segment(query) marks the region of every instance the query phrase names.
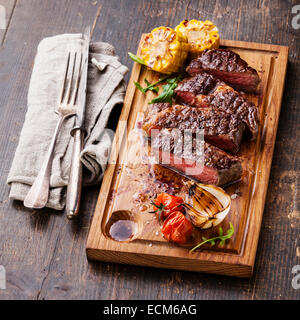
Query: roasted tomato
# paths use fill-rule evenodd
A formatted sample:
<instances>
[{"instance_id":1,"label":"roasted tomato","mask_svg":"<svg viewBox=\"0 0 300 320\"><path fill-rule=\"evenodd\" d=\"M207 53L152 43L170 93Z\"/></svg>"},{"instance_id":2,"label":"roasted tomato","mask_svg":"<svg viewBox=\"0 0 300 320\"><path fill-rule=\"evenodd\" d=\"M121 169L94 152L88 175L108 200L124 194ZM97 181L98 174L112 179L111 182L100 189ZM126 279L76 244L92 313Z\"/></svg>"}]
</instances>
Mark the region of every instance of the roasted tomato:
<instances>
[{"instance_id":1,"label":"roasted tomato","mask_svg":"<svg viewBox=\"0 0 300 320\"><path fill-rule=\"evenodd\" d=\"M154 212L158 213L160 220L164 220L165 219L172 213L176 211L182 211L184 210L182 206L180 205L183 203L183 199L180 197L174 196L166 193L162 193L157 196L157 197L153 203L154 211Z\"/></svg>"},{"instance_id":2,"label":"roasted tomato","mask_svg":"<svg viewBox=\"0 0 300 320\"><path fill-rule=\"evenodd\" d=\"M178 211L176 211L169 215L167 219L165 221L163 225L162 232L167 240L180 244L183 244L187 242L188 238L192 235L193 227L191 222L186 218L182 212Z\"/></svg>"}]
</instances>

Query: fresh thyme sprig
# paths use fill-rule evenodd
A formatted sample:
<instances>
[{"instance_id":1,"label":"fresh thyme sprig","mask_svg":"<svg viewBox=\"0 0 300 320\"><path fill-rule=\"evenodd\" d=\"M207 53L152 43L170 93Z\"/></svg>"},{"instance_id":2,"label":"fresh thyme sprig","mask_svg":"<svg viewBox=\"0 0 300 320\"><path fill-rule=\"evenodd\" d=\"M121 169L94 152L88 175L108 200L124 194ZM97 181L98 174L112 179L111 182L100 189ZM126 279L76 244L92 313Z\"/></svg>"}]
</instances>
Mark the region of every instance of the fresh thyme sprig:
<instances>
[{"instance_id":1,"label":"fresh thyme sprig","mask_svg":"<svg viewBox=\"0 0 300 320\"><path fill-rule=\"evenodd\" d=\"M234 232L234 228L231 222L229 224L230 226L225 235L223 234L223 230L220 226L218 230L219 236L212 238L208 239L204 237L202 237L203 242L200 243L190 250L190 254L201 246L206 243L210 243L212 247L213 246L215 245L217 240L220 240L219 246L224 246L226 240L231 238L233 236Z\"/></svg>"}]
</instances>

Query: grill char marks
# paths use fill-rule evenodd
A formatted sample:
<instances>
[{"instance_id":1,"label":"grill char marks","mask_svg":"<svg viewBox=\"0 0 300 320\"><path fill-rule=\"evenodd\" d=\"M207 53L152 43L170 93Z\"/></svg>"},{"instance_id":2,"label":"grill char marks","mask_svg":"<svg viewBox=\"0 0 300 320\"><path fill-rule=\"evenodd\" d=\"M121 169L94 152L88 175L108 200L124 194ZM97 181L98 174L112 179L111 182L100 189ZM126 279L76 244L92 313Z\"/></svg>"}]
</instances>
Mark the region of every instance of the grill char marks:
<instances>
[{"instance_id":1,"label":"grill char marks","mask_svg":"<svg viewBox=\"0 0 300 320\"><path fill-rule=\"evenodd\" d=\"M214 93L205 97L198 97L198 104L204 106L209 105L217 108L228 113L233 113L237 115L246 126L251 134L252 140L256 139L258 132L258 122L259 124L258 115L258 111L256 106L251 102L242 97L239 93L235 91L231 88L227 86L219 86Z\"/></svg>"},{"instance_id":2,"label":"grill char marks","mask_svg":"<svg viewBox=\"0 0 300 320\"><path fill-rule=\"evenodd\" d=\"M205 72L201 72L192 77L187 78L178 83L178 87L174 90L176 99L181 102L186 103L192 106L197 106L197 96L204 95L208 95L212 93L216 89L218 85L224 83L219 81L213 76Z\"/></svg>"},{"instance_id":3,"label":"grill char marks","mask_svg":"<svg viewBox=\"0 0 300 320\"><path fill-rule=\"evenodd\" d=\"M206 72L202 72L194 76L181 81L175 91L176 98L180 101L196 107L212 107L230 114L238 116L243 122L251 133L252 139L256 138L258 130L258 122L257 107L246 99L240 94L233 89Z\"/></svg>"},{"instance_id":4,"label":"grill char marks","mask_svg":"<svg viewBox=\"0 0 300 320\"><path fill-rule=\"evenodd\" d=\"M213 91L221 81L220 81L213 76L208 73L204 72L202 72L197 74L193 77L193 81L189 81L189 79L181 81L178 85L181 86L181 90L185 92L191 92L194 94L202 94L206 95ZM174 91L177 92L178 87Z\"/></svg>"},{"instance_id":5,"label":"grill char marks","mask_svg":"<svg viewBox=\"0 0 300 320\"><path fill-rule=\"evenodd\" d=\"M241 90L249 92L256 92L260 79L256 70L250 67L247 62L240 58L240 56L230 50L220 49L204 50L202 55L195 59L191 61L189 65L186 70L190 75L194 75L199 73L205 71L211 74L224 81L231 86L237 90Z\"/></svg>"},{"instance_id":6,"label":"grill char marks","mask_svg":"<svg viewBox=\"0 0 300 320\"><path fill-rule=\"evenodd\" d=\"M216 110L212 108L194 108L189 106L177 105L173 105L155 114L148 116L144 123L143 128L150 137L152 129L164 129L175 128L180 131L189 130L194 133L199 132L199 130L204 130L204 137L205 141L218 147L221 149L235 153L238 151L244 130L244 125L240 120L238 116Z\"/></svg>"},{"instance_id":7,"label":"grill char marks","mask_svg":"<svg viewBox=\"0 0 300 320\"><path fill-rule=\"evenodd\" d=\"M193 178L203 183L218 185L225 185L240 180L242 173L242 167L241 160L238 158L227 154L221 150L205 142L202 150L204 152L200 155L196 149L196 141L189 136L189 138L184 137L184 144L182 140L182 135L175 134L169 130L162 130L158 136L152 141L151 146L159 163L166 167ZM185 152L186 149L190 150L189 152ZM184 145L184 149L181 147Z\"/></svg>"},{"instance_id":8,"label":"grill char marks","mask_svg":"<svg viewBox=\"0 0 300 320\"><path fill-rule=\"evenodd\" d=\"M169 108L171 105L168 103L157 103L148 105L147 106L145 113L145 118L144 122L146 122L153 117L158 113L165 109Z\"/></svg>"}]
</instances>

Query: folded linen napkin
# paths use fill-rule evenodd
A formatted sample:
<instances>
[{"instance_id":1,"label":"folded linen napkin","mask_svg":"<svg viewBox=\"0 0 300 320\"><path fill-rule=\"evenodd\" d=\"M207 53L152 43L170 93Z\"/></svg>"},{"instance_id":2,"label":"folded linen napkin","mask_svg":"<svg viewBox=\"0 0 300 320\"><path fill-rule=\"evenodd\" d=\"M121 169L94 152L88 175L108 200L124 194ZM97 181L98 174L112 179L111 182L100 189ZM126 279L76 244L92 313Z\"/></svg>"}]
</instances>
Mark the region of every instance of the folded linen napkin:
<instances>
[{"instance_id":1,"label":"folded linen napkin","mask_svg":"<svg viewBox=\"0 0 300 320\"><path fill-rule=\"evenodd\" d=\"M11 186L9 198L20 200L24 200L40 169L51 141L59 116L54 112L63 80L67 51L73 48L76 49L83 45L80 34L64 34L43 39L38 47L28 92L28 108L19 141L7 181ZM115 105L123 102L125 90L124 76L129 69L120 63L118 57L114 56L114 49L110 44L98 42L90 44L90 61L93 60L93 64L89 63L85 125L87 132L81 158L85 169L84 184L94 184L100 181L105 170L111 146L111 141L108 135L101 134L106 126L111 112ZM46 206L61 211L65 205L65 191L68 180L71 161L73 139L69 136L75 120L74 116L65 121L57 140L51 174L49 199Z\"/></svg>"}]
</instances>

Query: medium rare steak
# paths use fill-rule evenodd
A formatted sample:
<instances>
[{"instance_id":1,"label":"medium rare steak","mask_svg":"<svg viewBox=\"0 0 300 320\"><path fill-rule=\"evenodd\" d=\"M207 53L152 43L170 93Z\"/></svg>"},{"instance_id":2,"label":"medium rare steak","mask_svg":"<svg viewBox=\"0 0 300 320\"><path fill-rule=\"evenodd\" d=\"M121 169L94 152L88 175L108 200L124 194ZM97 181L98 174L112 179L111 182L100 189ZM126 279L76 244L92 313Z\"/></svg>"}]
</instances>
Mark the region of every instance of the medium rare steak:
<instances>
[{"instance_id":1,"label":"medium rare steak","mask_svg":"<svg viewBox=\"0 0 300 320\"><path fill-rule=\"evenodd\" d=\"M162 129L176 128L180 131L189 130L194 133L198 132L203 129L205 141L218 147L221 149L235 153L238 151L245 127L242 121L234 114L227 113L211 108L194 108L189 106L179 105L173 105L155 114L148 115L144 121L143 128L147 133L149 137L153 129L161 130Z\"/></svg>"},{"instance_id":2,"label":"medium rare steak","mask_svg":"<svg viewBox=\"0 0 300 320\"><path fill-rule=\"evenodd\" d=\"M205 50L202 55L195 59L191 61L189 65L186 70L190 75L194 75L199 73L205 71L211 74L224 81L235 89L250 92L256 92L260 79L256 70L250 67L247 62L240 58L238 54L230 50L220 49L214 49L210 50Z\"/></svg>"},{"instance_id":3,"label":"medium rare steak","mask_svg":"<svg viewBox=\"0 0 300 320\"><path fill-rule=\"evenodd\" d=\"M257 108L253 103L249 101L236 91L224 83L213 76L205 72L202 72L194 76L186 79L180 82L175 90L175 95L178 101L180 101L196 107L213 107L224 112L237 115L243 122L251 133L252 139L256 138L258 131L258 116Z\"/></svg>"},{"instance_id":4,"label":"medium rare steak","mask_svg":"<svg viewBox=\"0 0 300 320\"><path fill-rule=\"evenodd\" d=\"M203 183L217 185L227 185L241 179L243 169L241 161L238 157L232 156L217 148L207 143L204 144L202 149L197 150L196 145L196 140L192 138L189 135L185 136L183 142L183 135L173 134L173 132L169 130L162 130L151 142L151 149L153 152L157 161L162 165L181 174L183 174ZM199 150L203 150L200 154Z\"/></svg>"}]
</instances>

